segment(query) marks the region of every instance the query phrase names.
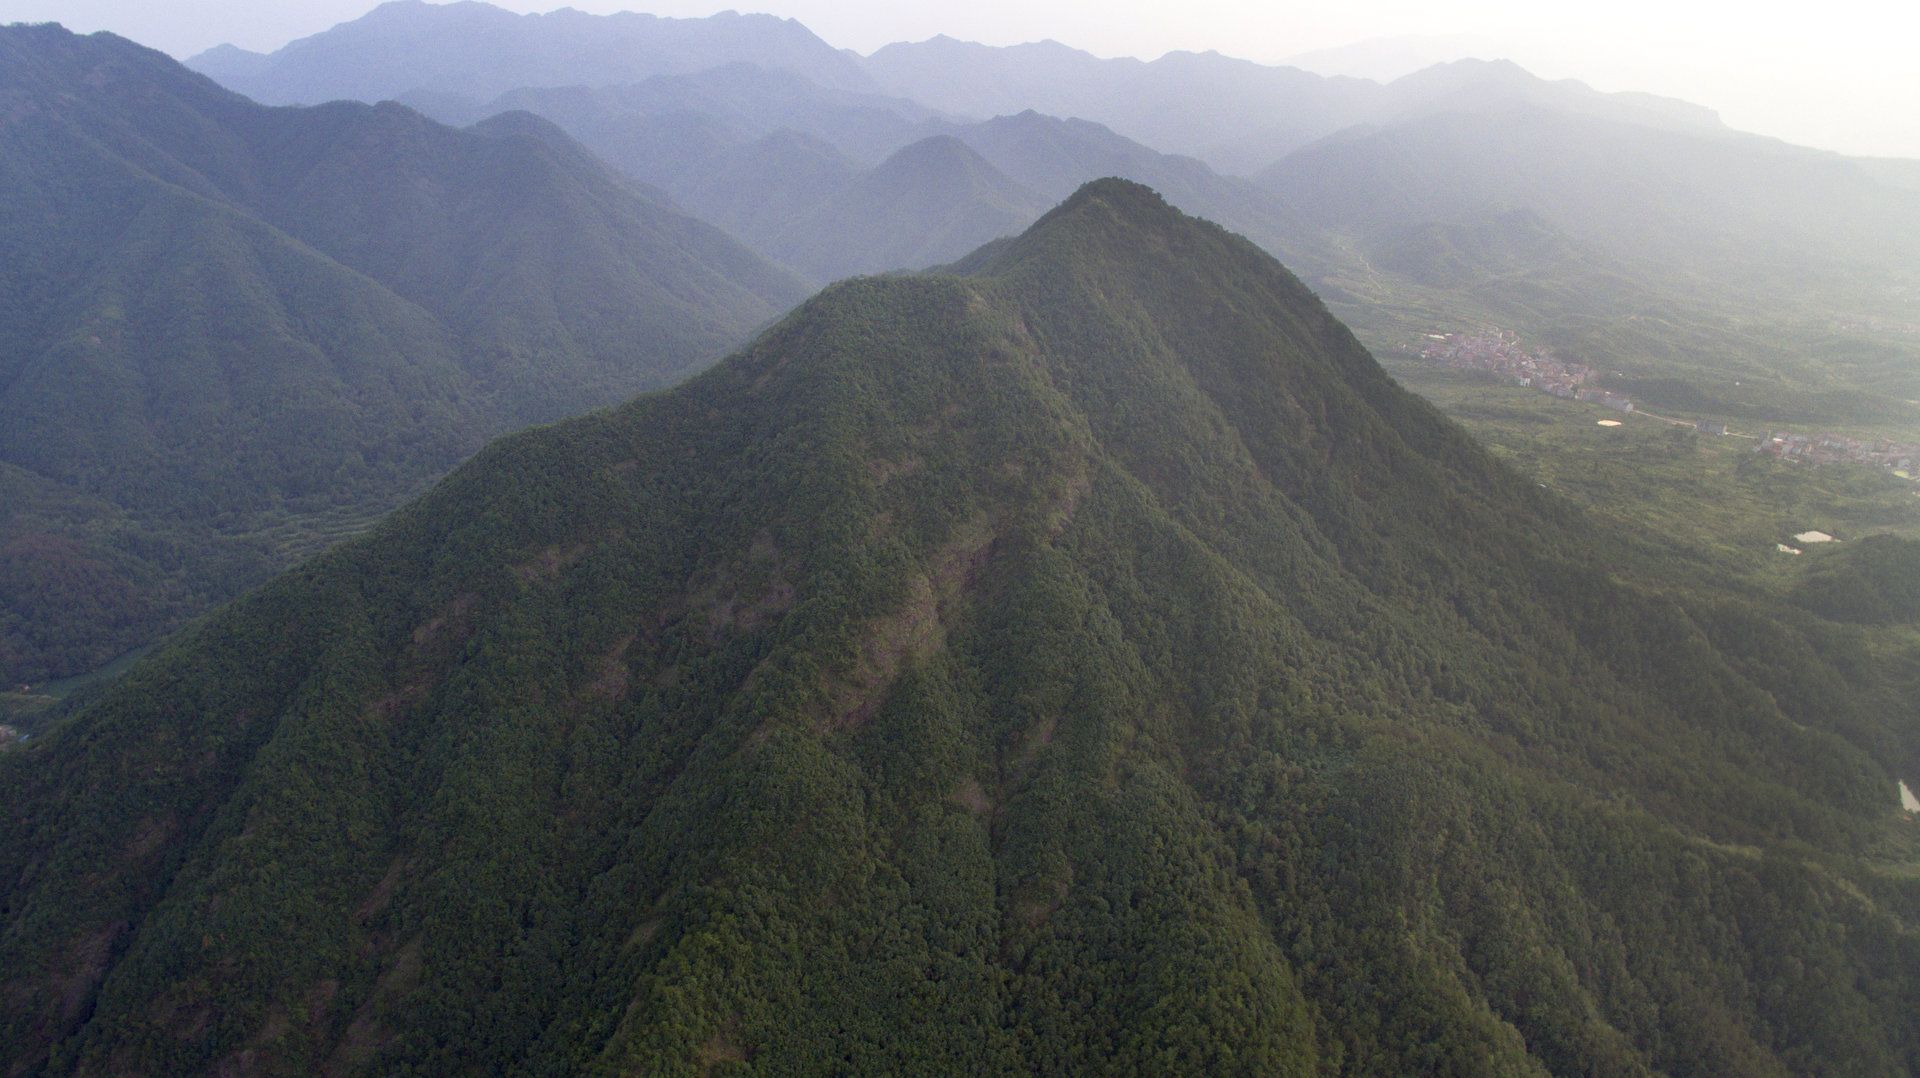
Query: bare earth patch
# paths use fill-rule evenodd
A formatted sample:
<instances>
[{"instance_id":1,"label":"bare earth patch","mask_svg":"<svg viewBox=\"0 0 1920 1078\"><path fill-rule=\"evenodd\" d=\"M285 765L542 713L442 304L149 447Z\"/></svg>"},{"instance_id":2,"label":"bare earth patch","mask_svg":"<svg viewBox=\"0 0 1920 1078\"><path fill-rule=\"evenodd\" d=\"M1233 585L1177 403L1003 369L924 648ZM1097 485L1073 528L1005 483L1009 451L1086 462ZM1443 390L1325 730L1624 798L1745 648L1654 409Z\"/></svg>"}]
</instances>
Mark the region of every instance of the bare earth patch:
<instances>
[{"instance_id":1,"label":"bare earth patch","mask_svg":"<svg viewBox=\"0 0 1920 1078\"><path fill-rule=\"evenodd\" d=\"M969 775L949 796L949 800L957 804L977 818L991 813L994 805L977 779Z\"/></svg>"}]
</instances>

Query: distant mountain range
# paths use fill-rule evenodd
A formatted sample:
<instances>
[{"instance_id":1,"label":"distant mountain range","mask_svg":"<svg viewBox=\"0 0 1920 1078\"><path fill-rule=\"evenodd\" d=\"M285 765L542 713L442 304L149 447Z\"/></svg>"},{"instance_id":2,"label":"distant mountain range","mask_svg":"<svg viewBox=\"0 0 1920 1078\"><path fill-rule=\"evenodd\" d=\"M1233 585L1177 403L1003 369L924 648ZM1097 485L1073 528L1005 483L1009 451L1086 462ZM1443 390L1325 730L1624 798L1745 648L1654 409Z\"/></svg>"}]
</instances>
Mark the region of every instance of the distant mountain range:
<instances>
[{"instance_id":1,"label":"distant mountain range","mask_svg":"<svg viewBox=\"0 0 1920 1078\"><path fill-rule=\"evenodd\" d=\"M0 592L0 676L10 684L86 671L282 564L346 520L364 521L413 494L494 435L592 408L675 379L716 356L802 296L800 283L713 228L659 204L575 145L527 137L494 124L456 132L395 104L271 110L226 91L159 54L107 35L75 37L55 26L0 30L0 84L11 110L0 130L0 246L10 267L0 284L0 459L20 495L4 505L5 551L29 565L45 550L67 567Z\"/></svg>"},{"instance_id":2,"label":"distant mountain range","mask_svg":"<svg viewBox=\"0 0 1920 1078\"><path fill-rule=\"evenodd\" d=\"M873 88L858 62L825 44L794 20L727 12L705 19L672 19L632 13L598 17L567 8L546 14L521 15L471 0L439 5L417 0L390 0L363 17L293 43L267 56L225 45L192 58L188 65L266 104L318 104L337 99L382 100L415 90L487 100L522 86L595 85L636 82L653 75L694 73L736 61L793 72L825 87L856 90Z\"/></svg>"},{"instance_id":3,"label":"distant mountain range","mask_svg":"<svg viewBox=\"0 0 1920 1078\"><path fill-rule=\"evenodd\" d=\"M1437 65L1385 84L1259 65L1211 54L1174 53L1155 61L1103 60L1052 41L1000 49L946 38L887 46L866 58L835 52L797 28L742 37L750 18L521 17L472 3L439 5L389 3L367 17L290 45L228 82L270 100L372 97L356 73L370 66L392 72L379 93L401 94L449 122L468 122L514 108L543 114L628 173L688 200L675 181L708 160L784 128L824 141L866 168L928 134L955 134L1016 183L1052 199L1093 177L1115 173L1163 188L1167 166L1144 167L1146 154L1197 157L1217 172L1259 177L1275 200L1223 194L1220 182L1189 163L1167 193L1177 204L1242 229L1318 279L1344 268L1325 262L1327 231L1358 233L1377 246L1380 226L1438 225L1515 208L1623 258L1723 272L1743 261L1809 259L1884 267L1912 247L1914 204L1910 171L1894 164L1855 161L1729 132L1708 109L1645 94L1596 92L1576 82L1543 82L1509 63L1469 61ZM1128 161L1115 162L1112 145L1056 147L1043 184L963 132L971 123L1028 112L1098 124L1134 144ZM577 57L564 72L531 73L489 56L510 23L520 51ZM682 68L668 71L635 43L674 36L703 43ZM513 85L497 96L454 86L459 70ZM293 80L308 56L335 81ZM218 76L232 65L209 53L192 61ZM589 24L610 44L589 50L578 38ZM809 273L852 262L822 255Z\"/></svg>"},{"instance_id":4,"label":"distant mountain range","mask_svg":"<svg viewBox=\"0 0 1920 1078\"><path fill-rule=\"evenodd\" d=\"M1053 42L993 48L943 37L888 46L865 58L835 50L793 21L727 12L707 19L664 19L634 13L596 17L567 9L547 15L517 15L474 0L445 4L392 0L365 16L262 56L225 46L188 59L188 65L259 101L274 104L316 104L339 98L373 101L408 96L485 102L522 87L624 87L661 75L694 75L735 61L801 77L829 91L891 94L958 117L981 119L1027 111L1092 120L1163 151L1198 157L1227 172L1250 173L1292 150L1347 127L1453 104L1486 90L1483 74L1461 79L1430 73L1385 85L1362 79L1322 77L1296 68L1264 66L1211 53L1171 53L1155 61L1105 59ZM1504 87L1571 111L1705 131L1721 129L1711 111L1650 95L1597 93L1579 84L1508 78Z\"/></svg>"},{"instance_id":5,"label":"distant mountain range","mask_svg":"<svg viewBox=\"0 0 1920 1078\"><path fill-rule=\"evenodd\" d=\"M683 207L732 232L767 256L823 283L853 273L915 268L952 260L993 236L1018 232L1051 203L1092 179L1113 175L1149 184L1185 210L1230 224L1273 248L1304 253L1314 240L1271 196L1251 182L1221 176L1199 161L1162 154L1086 120L1060 120L1031 111L974 123L954 120L903 100L819 90L792 75L737 64L692 77L668 76L625 87L526 89L445 116L454 121L512 107L541 115L638 179L659 186ZM973 153L916 154L922 163L907 169L897 155L928 139L956 139Z\"/></svg>"}]
</instances>

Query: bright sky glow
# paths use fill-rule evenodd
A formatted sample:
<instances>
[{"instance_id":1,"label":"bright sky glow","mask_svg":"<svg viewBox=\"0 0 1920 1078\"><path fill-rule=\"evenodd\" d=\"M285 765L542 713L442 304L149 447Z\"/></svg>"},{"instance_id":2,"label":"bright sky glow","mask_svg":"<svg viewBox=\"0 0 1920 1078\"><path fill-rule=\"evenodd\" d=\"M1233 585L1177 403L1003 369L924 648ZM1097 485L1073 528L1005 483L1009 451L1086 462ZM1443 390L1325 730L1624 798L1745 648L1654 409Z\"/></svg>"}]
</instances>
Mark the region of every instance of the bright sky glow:
<instances>
[{"instance_id":1,"label":"bright sky glow","mask_svg":"<svg viewBox=\"0 0 1920 1078\"><path fill-rule=\"evenodd\" d=\"M1920 38L1920 5L1907 0L1795 0L1612 0L1579 4L1520 0L1215 0L973 0L958 4L912 0L770 0L741 7L796 18L831 44L867 53L888 42L943 34L996 45L1052 38L1099 55L1152 58L1172 49L1208 50L1268 63L1381 38L1428 40L1390 42L1319 59L1364 75L1403 66L1407 56L1436 60L1468 55L1510 58L1545 78L1579 78L1602 90L1638 90L1678 97L1716 109L1731 126L1843 152L1920 158L1920 67L1912 53ZM263 52L366 12L373 0L0 0L0 21L60 21L77 30L108 29L182 57L226 41ZM572 6L599 13L631 8L672 16L706 16L718 9L715 0L574 0ZM499 0L500 6L520 11L550 10L551 0Z\"/></svg>"}]
</instances>

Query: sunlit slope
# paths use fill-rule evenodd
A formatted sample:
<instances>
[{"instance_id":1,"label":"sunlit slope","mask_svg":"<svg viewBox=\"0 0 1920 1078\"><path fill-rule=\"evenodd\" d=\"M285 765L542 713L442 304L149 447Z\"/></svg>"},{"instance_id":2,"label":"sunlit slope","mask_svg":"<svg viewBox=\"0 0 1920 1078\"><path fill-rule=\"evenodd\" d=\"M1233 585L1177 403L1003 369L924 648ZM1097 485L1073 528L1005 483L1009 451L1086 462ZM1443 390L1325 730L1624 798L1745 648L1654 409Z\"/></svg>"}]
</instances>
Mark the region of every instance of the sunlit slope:
<instances>
[{"instance_id":1,"label":"sunlit slope","mask_svg":"<svg viewBox=\"0 0 1920 1078\"><path fill-rule=\"evenodd\" d=\"M1389 379L1295 279L1251 244L1171 210L1144 187L1089 184L1018 239L988 246L947 276L858 279L828 289L740 354L675 390L497 443L368 537L308 564L215 616L62 730L1 757L0 940L9 1063L58 1073L126 1070L980 1073L1906 1073L1920 1063L1910 1022L1920 964L1912 826L1898 819L1895 780L1920 763L1907 706L1809 620L1642 571L1624 544L1503 467Z\"/></svg>"}]
</instances>

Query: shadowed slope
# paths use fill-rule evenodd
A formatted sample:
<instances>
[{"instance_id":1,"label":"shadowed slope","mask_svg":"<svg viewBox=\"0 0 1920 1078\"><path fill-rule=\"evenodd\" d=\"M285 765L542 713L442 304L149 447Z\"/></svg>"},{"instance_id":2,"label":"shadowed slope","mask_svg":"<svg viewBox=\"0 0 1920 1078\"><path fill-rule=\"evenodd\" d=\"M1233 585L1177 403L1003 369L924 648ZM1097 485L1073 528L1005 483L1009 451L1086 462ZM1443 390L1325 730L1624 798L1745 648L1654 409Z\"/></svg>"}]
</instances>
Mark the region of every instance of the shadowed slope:
<instances>
[{"instance_id":1,"label":"shadowed slope","mask_svg":"<svg viewBox=\"0 0 1920 1078\"><path fill-rule=\"evenodd\" d=\"M577 148L449 130L395 105L268 110L218 88L159 54L105 34L79 38L53 26L1 30L0 253L9 261L0 299L0 460L50 483L44 495L0 509L0 524L31 544L62 536L117 573L124 601L92 636L63 613L60 601L6 592L0 674L9 684L86 671L233 591L412 495L494 434L580 411L674 379L726 349L800 296L800 284L715 230L653 202ZM123 522L72 509L99 498L130 515ZM77 578L68 606L89 607L95 590Z\"/></svg>"}]
</instances>

